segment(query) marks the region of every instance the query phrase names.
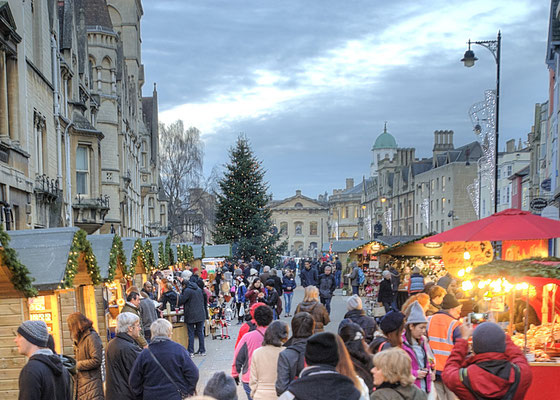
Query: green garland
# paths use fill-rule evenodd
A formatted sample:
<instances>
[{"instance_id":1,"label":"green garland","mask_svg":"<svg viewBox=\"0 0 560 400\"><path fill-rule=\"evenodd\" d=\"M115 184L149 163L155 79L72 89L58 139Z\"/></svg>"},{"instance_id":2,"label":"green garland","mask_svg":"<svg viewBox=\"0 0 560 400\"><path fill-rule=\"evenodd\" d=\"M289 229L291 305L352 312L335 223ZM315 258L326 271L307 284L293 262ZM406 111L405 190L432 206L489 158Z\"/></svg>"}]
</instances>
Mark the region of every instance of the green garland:
<instances>
[{"instance_id":1,"label":"green garland","mask_svg":"<svg viewBox=\"0 0 560 400\"><path fill-rule=\"evenodd\" d=\"M124 271L123 272L126 278L131 278L130 268L127 267L126 257L124 253L122 240L121 240L120 236L115 234L112 243L112 247L110 252L108 278L107 276L106 282L113 282L115 278L116 271L119 263L123 266Z\"/></svg>"},{"instance_id":2,"label":"green garland","mask_svg":"<svg viewBox=\"0 0 560 400\"><path fill-rule=\"evenodd\" d=\"M62 284L62 288L68 288L73 286L74 279L78 272L79 264L79 255L83 252L88 274L89 274L93 284L96 285L102 281L99 268L94 254L92 250L91 244L87 239L87 234L84 230L80 229L75 235L73 239L69 254L64 278Z\"/></svg>"},{"instance_id":3,"label":"green garland","mask_svg":"<svg viewBox=\"0 0 560 400\"><path fill-rule=\"evenodd\" d=\"M174 259L174 255L171 244L171 237L169 236L168 235L165 241L165 251L167 255L167 258L168 266L174 265L175 263Z\"/></svg>"},{"instance_id":4,"label":"green garland","mask_svg":"<svg viewBox=\"0 0 560 400\"><path fill-rule=\"evenodd\" d=\"M201 259L204 259L205 257L205 248L203 244L201 247Z\"/></svg>"},{"instance_id":5,"label":"green garland","mask_svg":"<svg viewBox=\"0 0 560 400\"><path fill-rule=\"evenodd\" d=\"M9 235L4 231L2 225L0 225L0 242L4 250L1 252L2 262L8 269L11 273L10 279L15 289L21 292L26 297L33 297L38 295L37 289L32 286L34 278L30 277L30 273L27 267L20 262L17 257L17 252L13 249L9 247L10 239Z\"/></svg>"},{"instance_id":6,"label":"green garland","mask_svg":"<svg viewBox=\"0 0 560 400\"><path fill-rule=\"evenodd\" d=\"M145 267L149 274L150 273L156 269L156 265L154 256L152 242L151 244L150 240L146 240L143 253L144 255L143 260L144 258Z\"/></svg>"},{"instance_id":7,"label":"green garland","mask_svg":"<svg viewBox=\"0 0 560 400\"><path fill-rule=\"evenodd\" d=\"M142 241L140 238L135 241L131 257L130 264L130 272L133 276L135 274L138 257L143 257L143 252L144 254Z\"/></svg>"},{"instance_id":8,"label":"green garland","mask_svg":"<svg viewBox=\"0 0 560 400\"><path fill-rule=\"evenodd\" d=\"M560 279L560 269L558 264L560 264L560 258L549 257L551 258L535 258L516 261L495 260L490 263L475 268L473 272L475 276L481 275L479 276L516 277L538 277L556 279ZM547 265L542 262L557 262L557 265Z\"/></svg>"},{"instance_id":9,"label":"green garland","mask_svg":"<svg viewBox=\"0 0 560 400\"><path fill-rule=\"evenodd\" d=\"M180 245L177 245L177 261L178 263L183 262L185 262L185 255L183 249L184 247Z\"/></svg>"},{"instance_id":10,"label":"green garland","mask_svg":"<svg viewBox=\"0 0 560 400\"><path fill-rule=\"evenodd\" d=\"M168 265L167 260L166 253L164 248L164 244L163 242L159 242L158 249L158 259L159 263L158 266L159 270L167 268Z\"/></svg>"},{"instance_id":11,"label":"green garland","mask_svg":"<svg viewBox=\"0 0 560 400\"><path fill-rule=\"evenodd\" d=\"M188 245L183 245L184 249L183 252L185 256L185 262L187 263L191 263L193 260L194 262L194 252L192 246Z\"/></svg>"}]
</instances>

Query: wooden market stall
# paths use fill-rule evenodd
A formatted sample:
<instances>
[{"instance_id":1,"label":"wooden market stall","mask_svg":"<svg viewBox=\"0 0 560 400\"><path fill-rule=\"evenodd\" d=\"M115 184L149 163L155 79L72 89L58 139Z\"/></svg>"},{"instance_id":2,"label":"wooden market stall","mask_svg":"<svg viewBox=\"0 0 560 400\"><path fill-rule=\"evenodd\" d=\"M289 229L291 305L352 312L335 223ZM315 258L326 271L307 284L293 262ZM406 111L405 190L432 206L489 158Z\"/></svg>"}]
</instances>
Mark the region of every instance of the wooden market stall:
<instances>
[{"instance_id":1,"label":"wooden market stall","mask_svg":"<svg viewBox=\"0 0 560 400\"><path fill-rule=\"evenodd\" d=\"M33 284L40 295L29 300L29 307L30 319L43 319L47 323L55 341L56 352L73 356L72 340L66 320L69 314L77 311L81 312L93 321L95 330L98 330L97 317L97 309L95 301L95 286L101 282L99 269L89 241L86 232L77 228L51 228L53 229L10 231L11 245L21 261L30 271L30 275L34 280Z\"/></svg>"},{"instance_id":2,"label":"wooden market stall","mask_svg":"<svg viewBox=\"0 0 560 400\"><path fill-rule=\"evenodd\" d=\"M514 261L496 261L476 268L474 272L477 279L467 286L485 291L484 297L491 306L495 303L498 313L500 305L509 304L509 311L505 312L510 322L507 328L515 344L523 349L530 363L533 374L533 381L525 398L530 400L556 398L560 392L560 381L558 377L560 370L560 297L560 259L547 258L541 259ZM522 314L522 322L515 325L510 321L516 321L514 314L517 304L524 306ZM537 316L538 320L534 319L535 324L529 324L528 315L533 314L533 309ZM515 326L515 330L522 330L512 335Z\"/></svg>"},{"instance_id":3,"label":"wooden market stall","mask_svg":"<svg viewBox=\"0 0 560 400\"><path fill-rule=\"evenodd\" d=\"M349 262L349 256L348 251L368 243L368 241L364 240L335 240L335 241L323 243L322 247L321 249L322 253L329 254L333 257L338 257L343 266L347 266Z\"/></svg>"},{"instance_id":4,"label":"wooden market stall","mask_svg":"<svg viewBox=\"0 0 560 400\"><path fill-rule=\"evenodd\" d=\"M88 238L90 242L99 267L101 278L103 282L95 287L95 295L97 310L97 321L99 329L99 335L105 345L111 338L115 336L116 322L116 317L124 304L126 288L130 286L132 277L129 270L121 239L118 235L112 234L105 234L103 235L89 235Z\"/></svg>"}]
</instances>

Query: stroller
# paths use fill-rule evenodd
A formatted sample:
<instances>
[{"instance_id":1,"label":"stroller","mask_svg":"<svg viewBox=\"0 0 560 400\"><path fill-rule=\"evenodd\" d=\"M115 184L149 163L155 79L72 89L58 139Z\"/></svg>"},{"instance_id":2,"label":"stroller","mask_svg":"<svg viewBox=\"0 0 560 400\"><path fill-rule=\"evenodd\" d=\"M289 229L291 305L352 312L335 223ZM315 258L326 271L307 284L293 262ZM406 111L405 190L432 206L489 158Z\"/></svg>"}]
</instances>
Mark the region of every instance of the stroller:
<instances>
[{"instance_id":1,"label":"stroller","mask_svg":"<svg viewBox=\"0 0 560 400\"><path fill-rule=\"evenodd\" d=\"M222 340L225 339L231 339L230 334L229 336L228 322L226 319L226 308L225 304L213 303L210 308L210 315L211 319L210 324L210 330L213 340L218 339ZM220 333L217 333L219 329Z\"/></svg>"}]
</instances>

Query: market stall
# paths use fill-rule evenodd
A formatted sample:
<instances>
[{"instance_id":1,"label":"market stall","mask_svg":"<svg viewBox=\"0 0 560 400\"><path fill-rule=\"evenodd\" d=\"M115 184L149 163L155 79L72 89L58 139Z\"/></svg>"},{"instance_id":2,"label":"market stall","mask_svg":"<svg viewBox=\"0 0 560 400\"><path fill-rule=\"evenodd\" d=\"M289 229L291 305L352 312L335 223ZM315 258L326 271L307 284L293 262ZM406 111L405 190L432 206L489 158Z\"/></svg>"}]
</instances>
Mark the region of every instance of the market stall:
<instances>
[{"instance_id":1,"label":"market stall","mask_svg":"<svg viewBox=\"0 0 560 400\"><path fill-rule=\"evenodd\" d=\"M463 282L463 287L468 291L478 290L482 292L483 301L489 304L490 318L497 320L508 319L507 329L515 344L522 348L530 363L533 373L533 381L525 399L540 399L557 398L560 391L560 382L558 378L560 363L560 289L560 259L541 259L537 260L509 261L496 261L474 269L475 280Z\"/></svg>"},{"instance_id":2,"label":"market stall","mask_svg":"<svg viewBox=\"0 0 560 400\"><path fill-rule=\"evenodd\" d=\"M113 234L106 234L104 235L89 235L88 239L90 242L100 270L100 275L103 283L95 287L95 295L97 311L97 321L99 329L99 334L105 345L116 333L116 318L125 302L126 294L126 290L131 284L132 275L129 272L121 238L117 235Z\"/></svg>"}]
</instances>

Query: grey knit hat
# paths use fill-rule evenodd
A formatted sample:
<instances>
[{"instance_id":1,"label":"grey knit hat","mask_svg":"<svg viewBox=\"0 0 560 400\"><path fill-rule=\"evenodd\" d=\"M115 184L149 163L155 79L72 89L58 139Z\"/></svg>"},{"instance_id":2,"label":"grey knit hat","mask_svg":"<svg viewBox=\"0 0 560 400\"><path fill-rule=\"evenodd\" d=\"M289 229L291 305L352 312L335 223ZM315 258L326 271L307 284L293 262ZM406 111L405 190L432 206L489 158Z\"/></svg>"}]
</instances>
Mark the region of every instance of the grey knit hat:
<instances>
[{"instance_id":1,"label":"grey knit hat","mask_svg":"<svg viewBox=\"0 0 560 400\"><path fill-rule=\"evenodd\" d=\"M357 295L352 295L347 301L347 309L348 311L357 310L362 310L362 302L361 298Z\"/></svg>"},{"instance_id":2,"label":"grey knit hat","mask_svg":"<svg viewBox=\"0 0 560 400\"><path fill-rule=\"evenodd\" d=\"M209 396L214 398L217 400L237 400L237 390L235 382L232 377L227 375L222 371L220 372L216 372L208 381L203 393L205 396Z\"/></svg>"},{"instance_id":3,"label":"grey knit hat","mask_svg":"<svg viewBox=\"0 0 560 400\"><path fill-rule=\"evenodd\" d=\"M473 333L472 341L472 345L474 353L477 354L492 352L504 353L506 349L506 336L502 328L498 325L492 322L484 322L476 327Z\"/></svg>"},{"instance_id":4,"label":"grey knit hat","mask_svg":"<svg viewBox=\"0 0 560 400\"><path fill-rule=\"evenodd\" d=\"M39 347L46 348L48 343L49 335L47 326L44 321L25 321L18 327L17 332L29 342Z\"/></svg>"},{"instance_id":5,"label":"grey knit hat","mask_svg":"<svg viewBox=\"0 0 560 400\"><path fill-rule=\"evenodd\" d=\"M409 307L409 311L410 311L409 315L406 321L406 324L415 324L426 323L428 322L426 318L423 310L421 306L418 301L414 301Z\"/></svg>"}]
</instances>

